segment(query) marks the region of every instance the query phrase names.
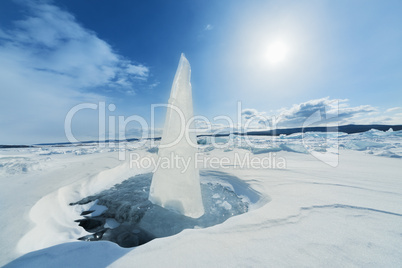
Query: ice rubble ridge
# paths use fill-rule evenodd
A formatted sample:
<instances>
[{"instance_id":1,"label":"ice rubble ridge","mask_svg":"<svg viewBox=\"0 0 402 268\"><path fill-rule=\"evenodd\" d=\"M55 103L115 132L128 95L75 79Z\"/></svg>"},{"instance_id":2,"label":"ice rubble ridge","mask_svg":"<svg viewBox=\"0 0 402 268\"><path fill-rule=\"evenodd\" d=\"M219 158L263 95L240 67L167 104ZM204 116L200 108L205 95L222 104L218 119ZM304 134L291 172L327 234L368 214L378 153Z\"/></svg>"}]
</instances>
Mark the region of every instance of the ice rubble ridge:
<instances>
[{"instance_id":1,"label":"ice rubble ridge","mask_svg":"<svg viewBox=\"0 0 402 268\"><path fill-rule=\"evenodd\" d=\"M287 135L273 137L269 136L238 136L234 135L226 136L204 136L198 137L199 151L201 152L208 153L218 148L212 142L216 144L225 151L231 151L237 148L248 150L254 154L271 153L282 151L286 151L298 153L309 153L308 150L312 150L322 152L329 151L337 146L341 149L345 149L361 151L366 153L384 157L397 158L402 158L402 131L382 131L374 129L366 132L353 134L338 133L312 132L298 133ZM51 160L51 155L58 154L71 154L80 155L110 152L116 152L120 150L118 147L110 148L101 148L97 144L84 147L79 146L63 147L53 147L45 146L38 148L24 148L12 149L22 154L33 153L44 158L34 158L29 155L25 157L6 156L0 157L0 175L15 175L41 170L43 163ZM158 153L158 147L153 146L150 141L143 146L149 153ZM137 151L136 143L126 143L124 147L126 151ZM246 138L252 141L253 146L249 146L245 141ZM4 151L7 152L11 149L0 149L0 152Z\"/></svg>"},{"instance_id":2,"label":"ice rubble ridge","mask_svg":"<svg viewBox=\"0 0 402 268\"><path fill-rule=\"evenodd\" d=\"M111 188L103 191L95 195L87 197L69 205L78 205L93 204L90 208L81 213L82 219L76 220L85 230L92 234L78 238L79 240L90 241L106 240L114 242L123 247L132 247L144 244L156 238L170 236L178 233L185 229L203 228L215 225L223 222L233 216L239 215L247 212L249 208L248 199L239 197L231 188L206 178L207 183L201 183L202 197L205 209L205 214L197 219L191 218L171 211L151 203L148 199L149 191L152 177L152 173L148 173L135 176L115 185ZM209 176L201 173L201 178Z\"/></svg>"},{"instance_id":3,"label":"ice rubble ridge","mask_svg":"<svg viewBox=\"0 0 402 268\"><path fill-rule=\"evenodd\" d=\"M254 154L271 153L282 151L301 153L308 153L312 151L325 152L335 148L362 151L366 153L381 156L396 158L402 158L402 131L382 131L373 129L363 133L350 134L342 133L314 132L296 133L290 135L272 136L243 136L231 135L223 137L205 136L198 139L199 150L203 152L208 153L217 148L223 149L225 151L231 151L237 148L248 150Z\"/></svg>"}]
</instances>

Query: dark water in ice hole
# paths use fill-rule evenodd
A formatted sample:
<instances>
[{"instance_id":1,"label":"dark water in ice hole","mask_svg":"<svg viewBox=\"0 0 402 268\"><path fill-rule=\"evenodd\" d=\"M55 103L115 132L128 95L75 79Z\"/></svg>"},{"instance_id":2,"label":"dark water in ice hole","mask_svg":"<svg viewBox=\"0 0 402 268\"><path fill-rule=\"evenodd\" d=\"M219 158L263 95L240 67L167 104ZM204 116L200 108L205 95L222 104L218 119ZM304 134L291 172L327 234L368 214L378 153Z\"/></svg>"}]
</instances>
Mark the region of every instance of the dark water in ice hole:
<instances>
[{"instance_id":1,"label":"dark water in ice hole","mask_svg":"<svg viewBox=\"0 0 402 268\"><path fill-rule=\"evenodd\" d=\"M218 174L206 173L201 173L201 187L205 212L203 216L197 219L190 218L180 214L173 212L151 203L148 199L149 191L152 178L152 173L148 173L132 177L114 186L95 195L87 197L75 203L69 205L83 205L91 202L96 201L96 205L101 205L108 208L97 217L95 212L91 208L81 213L82 219L75 220L86 230L92 234L78 238L79 240L92 241L107 240L116 243L122 247L135 247L151 241L152 239L174 235L185 229L203 228L215 225L223 222L229 218L247 212L249 203L239 196L227 186L225 186L213 180L208 180L208 177L214 177ZM253 197L249 195L251 200Z\"/></svg>"}]
</instances>

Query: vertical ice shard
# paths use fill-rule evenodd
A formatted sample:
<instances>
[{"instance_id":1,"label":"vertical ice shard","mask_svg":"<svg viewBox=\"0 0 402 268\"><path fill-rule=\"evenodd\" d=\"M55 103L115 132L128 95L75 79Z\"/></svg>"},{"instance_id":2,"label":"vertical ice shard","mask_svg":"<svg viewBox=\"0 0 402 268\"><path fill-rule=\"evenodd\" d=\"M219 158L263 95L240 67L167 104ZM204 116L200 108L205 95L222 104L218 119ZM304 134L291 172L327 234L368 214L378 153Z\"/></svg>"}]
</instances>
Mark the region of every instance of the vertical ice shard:
<instances>
[{"instance_id":1,"label":"vertical ice shard","mask_svg":"<svg viewBox=\"0 0 402 268\"><path fill-rule=\"evenodd\" d=\"M189 62L182 53L180 60L175 76L172 87L161 141L158 154L161 161L165 162L166 165L160 165L154 173L150 190L149 200L153 203L193 218L198 218L204 214L204 208L202 200L200 183L199 178L199 171L196 167L195 157L197 152L197 146L196 133L188 131L188 127L194 130L193 124L187 126L189 121L193 116L192 92L190 80L191 71Z\"/></svg>"}]
</instances>

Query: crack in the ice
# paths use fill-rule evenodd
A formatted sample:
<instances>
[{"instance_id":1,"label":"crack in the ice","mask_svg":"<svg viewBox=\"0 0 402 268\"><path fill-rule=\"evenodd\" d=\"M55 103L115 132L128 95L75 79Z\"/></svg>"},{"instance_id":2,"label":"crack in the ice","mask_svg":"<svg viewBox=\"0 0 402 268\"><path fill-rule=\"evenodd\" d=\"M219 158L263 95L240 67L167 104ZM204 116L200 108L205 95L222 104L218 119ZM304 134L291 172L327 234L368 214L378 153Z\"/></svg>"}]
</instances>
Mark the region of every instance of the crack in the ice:
<instances>
[{"instance_id":1,"label":"crack in the ice","mask_svg":"<svg viewBox=\"0 0 402 268\"><path fill-rule=\"evenodd\" d=\"M377 192L389 194L400 196L402 196L402 194L388 191L376 190L362 187L350 185L340 184L333 183L315 182L296 181L295 182L291 182L285 183L276 184L275 186L287 185L294 184L312 184L323 185L340 187L357 189L362 190L374 192Z\"/></svg>"},{"instance_id":2,"label":"crack in the ice","mask_svg":"<svg viewBox=\"0 0 402 268\"><path fill-rule=\"evenodd\" d=\"M288 217L277 219L270 219L256 224L248 225L244 225L243 228L236 226L238 233L242 229L246 231L252 228L253 230L262 229L266 229L282 225L290 224L294 224L298 222L303 218L308 215L303 215L303 211L311 211L315 209L352 209L357 210L368 211L390 215L395 216L402 217L402 214L388 211L371 208L350 205L338 204L330 204L328 205L315 205L307 207L301 207L299 213L295 215L289 215Z\"/></svg>"},{"instance_id":3,"label":"crack in the ice","mask_svg":"<svg viewBox=\"0 0 402 268\"><path fill-rule=\"evenodd\" d=\"M317 208L346 208L359 210L363 210L386 214L391 215L402 217L402 214L397 213L388 211L371 208L365 207L354 206L350 205L337 204L333 204L331 205L317 205L309 207L302 207L301 210L311 210Z\"/></svg>"}]
</instances>

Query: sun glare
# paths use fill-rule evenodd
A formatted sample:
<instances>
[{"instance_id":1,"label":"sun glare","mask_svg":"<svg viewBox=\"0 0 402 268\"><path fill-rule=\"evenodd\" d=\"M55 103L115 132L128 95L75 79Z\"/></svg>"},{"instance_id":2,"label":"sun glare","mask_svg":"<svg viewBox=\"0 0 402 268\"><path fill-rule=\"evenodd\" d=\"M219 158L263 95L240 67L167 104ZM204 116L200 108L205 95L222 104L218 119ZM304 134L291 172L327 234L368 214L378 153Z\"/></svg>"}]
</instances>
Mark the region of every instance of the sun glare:
<instances>
[{"instance_id":1,"label":"sun glare","mask_svg":"<svg viewBox=\"0 0 402 268\"><path fill-rule=\"evenodd\" d=\"M269 45L266 52L266 58L271 64L275 64L279 63L283 61L287 58L288 52L288 45L281 41L276 41Z\"/></svg>"}]
</instances>

